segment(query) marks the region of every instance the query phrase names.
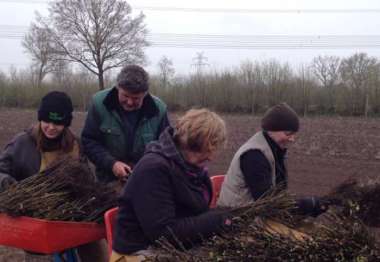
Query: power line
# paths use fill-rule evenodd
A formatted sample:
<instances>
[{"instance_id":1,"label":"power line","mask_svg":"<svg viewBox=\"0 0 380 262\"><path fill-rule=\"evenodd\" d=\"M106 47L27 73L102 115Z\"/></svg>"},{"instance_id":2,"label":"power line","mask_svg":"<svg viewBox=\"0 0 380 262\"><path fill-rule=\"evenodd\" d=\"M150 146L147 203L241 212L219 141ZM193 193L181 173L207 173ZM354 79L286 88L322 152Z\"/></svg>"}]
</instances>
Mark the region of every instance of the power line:
<instances>
[{"instance_id":1,"label":"power line","mask_svg":"<svg viewBox=\"0 0 380 262\"><path fill-rule=\"evenodd\" d=\"M241 9L233 8L198 8L168 7L164 7L134 6L135 9L151 11L156 11L179 12L189 12L212 13L279 13L290 14L294 13L298 14L305 13L365 13L379 13L380 9L247 9L245 8Z\"/></svg>"},{"instance_id":2,"label":"power line","mask_svg":"<svg viewBox=\"0 0 380 262\"><path fill-rule=\"evenodd\" d=\"M221 49L337 49L368 48L380 48L380 35L221 35L199 34L148 34L147 39L151 44L152 47L194 48ZM9 30L5 30L0 25L0 38L7 39L23 39L25 31Z\"/></svg>"},{"instance_id":3,"label":"power line","mask_svg":"<svg viewBox=\"0 0 380 262\"><path fill-rule=\"evenodd\" d=\"M134 9L151 11L166 12L187 12L210 13L294 13L298 14L305 13L365 13L380 13L380 8L370 8L348 9L331 9L327 8L313 9L299 9L295 8L291 9L261 9L239 8L207 8L191 7L159 6L132 6ZM0 0L0 2L18 3L35 4L46 4L51 1L35 0Z\"/></svg>"},{"instance_id":4,"label":"power line","mask_svg":"<svg viewBox=\"0 0 380 262\"><path fill-rule=\"evenodd\" d=\"M46 4L50 2L51 1L35 0L0 0L0 2L18 3L37 4Z\"/></svg>"},{"instance_id":5,"label":"power line","mask_svg":"<svg viewBox=\"0 0 380 262\"><path fill-rule=\"evenodd\" d=\"M380 35L364 35L360 36L344 35L316 35L312 36L308 35L195 35L173 34L154 34L148 35L148 39L155 47L177 47L200 48L240 49L307 49L330 48L334 49L339 48L380 48Z\"/></svg>"},{"instance_id":6,"label":"power line","mask_svg":"<svg viewBox=\"0 0 380 262\"><path fill-rule=\"evenodd\" d=\"M342 49L365 48L380 48L380 35L233 35L193 34L154 33L147 35L147 39L151 44L152 47L192 48L219 49ZM27 27L15 25L0 25L0 38L7 39L22 39L27 31Z\"/></svg>"},{"instance_id":7,"label":"power line","mask_svg":"<svg viewBox=\"0 0 380 262\"><path fill-rule=\"evenodd\" d=\"M208 39L217 41L229 39L239 39L248 41L257 40L276 40L274 41L283 40L308 40L335 39L349 40L351 41L355 39L367 40L372 41L378 39L380 35L363 35L358 34L346 35L341 34L325 35L289 35L285 34L261 35L253 35L231 34L194 34L172 33L149 33L147 37L160 37L166 39L182 40L191 39ZM28 26L16 25L12 25L0 24L0 34L11 34L17 36L23 36L28 30Z\"/></svg>"},{"instance_id":8,"label":"power line","mask_svg":"<svg viewBox=\"0 0 380 262\"><path fill-rule=\"evenodd\" d=\"M12 30L25 31L29 28L27 26L21 25L12 25L4 24L0 24L0 30Z\"/></svg>"},{"instance_id":9,"label":"power line","mask_svg":"<svg viewBox=\"0 0 380 262\"><path fill-rule=\"evenodd\" d=\"M0 67L9 66L26 66L30 65L28 63L16 62L1 62L0 65Z\"/></svg>"},{"instance_id":10,"label":"power line","mask_svg":"<svg viewBox=\"0 0 380 262\"><path fill-rule=\"evenodd\" d=\"M368 42L355 41L348 42L340 40L341 41L318 41L312 42L303 40L293 41L260 41L242 42L242 41L216 42L209 39L206 41L201 41L198 39L194 39L190 41L176 41L164 39L150 39L151 47L160 47L183 48L191 48L214 49L244 49L248 50L255 49L356 49L360 48L367 49L380 49L380 39ZM20 39L20 36L8 35L0 35L0 38L13 39Z\"/></svg>"}]
</instances>

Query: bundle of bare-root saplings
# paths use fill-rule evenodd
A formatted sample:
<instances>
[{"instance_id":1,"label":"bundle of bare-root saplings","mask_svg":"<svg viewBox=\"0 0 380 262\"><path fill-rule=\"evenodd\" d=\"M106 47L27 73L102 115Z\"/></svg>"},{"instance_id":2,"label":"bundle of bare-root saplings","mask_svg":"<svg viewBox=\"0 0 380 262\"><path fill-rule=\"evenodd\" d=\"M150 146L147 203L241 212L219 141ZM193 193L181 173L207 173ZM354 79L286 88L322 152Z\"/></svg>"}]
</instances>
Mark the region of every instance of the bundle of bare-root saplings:
<instances>
[{"instance_id":1,"label":"bundle of bare-root saplings","mask_svg":"<svg viewBox=\"0 0 380 262\"><path fill-rule=\"evenodd\" d=\"M369 180L359 181L355 179L349 179L334 189L331 193L324 197L328 201L337 206L340 207L340 212L347 216L355 216L365 224L372 227L380 227L380 182L376 180Z\"/></svg>"},{"instance_id":2,"label":"bundle of bare-root saplings","mask_svg":"<svg viewBox=\"0 0 380 262\"><path fill-rule=\"evenodd\" d=\"M117 194L114 188L95 182L94 177L87 165L76 159L69 158L65 158L52 165L52 167L41 173L36 174L19 182L12 185L4 191L0 193L0 212L5 213L11 216L25 216L47 220L101 222L103 218L104 212L117 205Z\"/></svg>"},{"instance_id":3,"label":"bundle of bare-root saplings","mask_svg":"<svg viewBox=\"0 0 380 262\"><path fill-rule=\"evenodd\" d=\"M377 221L380 217L370 218L378 215L380 199L380 183L374 183L360 184L354 180L343 184L324 198L333 204L327 212L316 219L308 218L298 215L293 196L284 192L275 192L268 195L249 206L238 209L232 210L233 223L231 227L220 234L208 239L204 239L201 245L189 250L185 249L183 244L177 242L175 236L159 240L157 244L157 252L165 255L159 255L147 261L184 261L189 262L234 261L346 261L380 261L380 250L375 238L367 226L380 226Z\"/></svg>"}]
</instances>

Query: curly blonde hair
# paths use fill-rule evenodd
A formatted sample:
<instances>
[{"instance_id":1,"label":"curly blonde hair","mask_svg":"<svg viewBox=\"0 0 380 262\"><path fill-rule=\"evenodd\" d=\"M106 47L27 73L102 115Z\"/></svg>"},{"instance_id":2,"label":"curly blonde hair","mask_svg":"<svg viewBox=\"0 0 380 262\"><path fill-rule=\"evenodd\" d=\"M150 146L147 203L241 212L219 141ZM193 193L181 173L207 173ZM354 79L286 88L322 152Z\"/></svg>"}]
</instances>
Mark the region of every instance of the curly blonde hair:
<instances>
[{"instance_id":1,"label":"curly blonde hair","mask_svg":"<svg viewBox=\"0 0 380 262\"><path fill-rule=\"evenodd\" d=\"M226 128L224 120L217 114L207 109L192 109L188 111L181 117L177 121L175 127L174 138L179 147L186 150L197 152L213 151L224 145L226 141Z\"/></svg>"}]
</instances>

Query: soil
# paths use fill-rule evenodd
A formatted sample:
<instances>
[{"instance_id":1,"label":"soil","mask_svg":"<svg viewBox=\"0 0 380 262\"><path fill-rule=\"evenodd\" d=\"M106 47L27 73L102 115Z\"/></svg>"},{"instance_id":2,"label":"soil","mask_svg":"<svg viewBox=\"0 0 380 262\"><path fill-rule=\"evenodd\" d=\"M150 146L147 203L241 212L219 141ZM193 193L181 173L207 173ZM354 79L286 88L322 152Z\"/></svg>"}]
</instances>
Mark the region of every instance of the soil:
<instances>
[{"instance_id":1,"label":"soil","mask_svg":"<svg viewBox=\"0 0 380 262\"><path fill-rule=\"evenodd\" d=\"M377 178L380 168L380 119L363 118L317 117L312 118L302 118L301 123L301 129L297 136L295 144L288 150L289 190L299 195L323 195L327 193L334 187L349 178L354 177L362 179ZM212 175L225 173L234 154L239 147L256 132L260 130L260 118L248 115L223 115L228 127L228 142L226 146L218 155L209 168ZM3 148L15 134L27 128L36 122L36 111L1 109L0 114L0 147ZM21 261L20 252L14 249L0 248L0 261ZM74 117L72 128L78 136L85 120L86 113L77 112ZM175 120L175 114L170 117Z\"/></svg>"}]
</instances>

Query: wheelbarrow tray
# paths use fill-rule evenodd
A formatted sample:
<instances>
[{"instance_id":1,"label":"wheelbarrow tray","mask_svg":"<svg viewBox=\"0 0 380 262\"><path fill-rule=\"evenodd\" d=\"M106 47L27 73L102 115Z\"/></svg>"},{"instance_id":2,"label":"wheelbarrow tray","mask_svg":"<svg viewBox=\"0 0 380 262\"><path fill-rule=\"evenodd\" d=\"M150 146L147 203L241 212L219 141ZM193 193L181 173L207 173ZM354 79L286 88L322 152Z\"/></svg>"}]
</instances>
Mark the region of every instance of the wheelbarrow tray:
<instances>
[{"instance_id":1,"label":"wheelbarrow tray","mask_svg":"<svg viewBox=\"0 0 380 262\"><path fill-rule=\"evenodd\" d=\"M22 216L20 217L12 217L0 212L0 245L14 247L34 252L49 254L78 246L87 243L95 241L100 239L105 238L105 230L104 225L91 222L77 222L55 221L51 221Z\"/></svg>"}]
</instances>

